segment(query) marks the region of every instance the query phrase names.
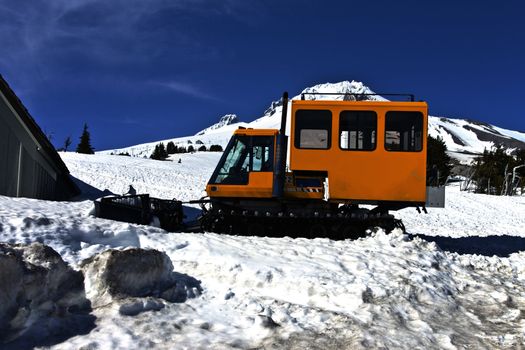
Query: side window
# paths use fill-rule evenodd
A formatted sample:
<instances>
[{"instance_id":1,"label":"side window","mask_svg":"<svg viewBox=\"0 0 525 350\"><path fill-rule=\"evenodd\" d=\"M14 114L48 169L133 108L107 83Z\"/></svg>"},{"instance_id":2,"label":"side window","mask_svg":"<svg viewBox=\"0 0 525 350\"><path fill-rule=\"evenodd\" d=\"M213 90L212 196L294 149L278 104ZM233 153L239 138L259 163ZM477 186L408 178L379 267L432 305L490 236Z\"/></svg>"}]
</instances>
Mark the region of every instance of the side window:
<instances>
[{"instance_id":1,"label":"side window","mask_svg":"<svg viewBox=\"0 0 525 350\"><path fill-rule=\"evenodd\" d=\"M385 149L388 151L394 151L417 152L422 150L423 134L423 117L422 113L418 112L391 111L386 113L385 122Z\"/></svg>"},{"instance_id":2,"label":"side window","mask_svg":"<svg viewBox=\"0 0 525 350\"><path fill-rule=\"evenodd\" d=\"M273 171L273 147L274 137L255 136L252 140L253 144L252 153L252 171L261 172L269 172Z\"/></svg>"},{"instance_id":3,"label":"side window","mask_svg":"<svg viewBox=\"0 0 525 350\"><path fill-rule=\"evenodd\" d=\"M339 136L340 148L346 150L362 150L371 151L376 148L377 120L377 114L372 111L344 111L340 113L339 122Z\"/></svg>"},{"instance_id":4,"label":"side window","mask_svg":"<svg viewBox=\"0 0 525 350\"><path fill-rule=\"evenodd\" d=\"M328 110L298 110L295 115L294 144L296 148L305 149L329 149L331 145L332 112Z\"/></svg>"}]
</instances>

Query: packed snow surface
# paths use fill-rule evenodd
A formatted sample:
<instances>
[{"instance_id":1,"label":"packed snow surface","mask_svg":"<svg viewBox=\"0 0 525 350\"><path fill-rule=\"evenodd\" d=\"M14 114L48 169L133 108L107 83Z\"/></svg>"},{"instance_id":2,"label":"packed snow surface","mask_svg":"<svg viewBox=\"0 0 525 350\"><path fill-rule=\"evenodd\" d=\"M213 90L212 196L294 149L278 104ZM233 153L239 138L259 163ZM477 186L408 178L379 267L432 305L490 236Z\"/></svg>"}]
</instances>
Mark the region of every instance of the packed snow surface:
<instances>
[{"instance_id":1,"label":"packed snow surface","mask_svg":"<svg viewBox=\"0 0 525 350\"><path fill-rule=\"evenodd\" d=\"M76 320L78 331L40 342L23 335L29 344L59 349L156 348L182 349L231 348L344 349L397 348L406 349L519 348L524 346L525 266L525 197L499 197L461 192L456 186L447 188L447 207L419 215L413 208L396 213L404 222L410 235L395 231L388 234L380 230L363 239L338 241L326 239L243 237L213 234L168 233L159 228L94 218L92 201L52 202L31 199L0 197L0 241L15 244L43 243L55 249L69 266L85 274L85 292L93 307L89 318ZM149 192L158 198L198 199L221 154L207 153L186 154L166 162L120 156L61 153L62 157L73 175L87 191L125 193L131 184L140 192ZM145 254L145 267L134 267L143 255L127 257L116 266L130 266L130 271L118 278L101 274L113 252L138 248L163 252L159 255ZM138 276L149 266L164 288L148 296L131 291L142 290ZM124 297L107 297L108 286L116 286ZM176 294L162 294L171 288Z\"/></svg>"}]
</instances>

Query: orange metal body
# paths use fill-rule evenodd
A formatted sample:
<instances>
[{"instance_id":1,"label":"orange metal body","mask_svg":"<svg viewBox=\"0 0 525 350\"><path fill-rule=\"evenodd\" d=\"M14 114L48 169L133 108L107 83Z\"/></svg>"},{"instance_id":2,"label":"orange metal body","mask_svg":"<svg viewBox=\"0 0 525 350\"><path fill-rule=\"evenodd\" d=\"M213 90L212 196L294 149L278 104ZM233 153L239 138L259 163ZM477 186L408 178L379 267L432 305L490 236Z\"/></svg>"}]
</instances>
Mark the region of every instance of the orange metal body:
<instances>
[{"instance_id":1,"label":"orange metal body","mask_svg":"<svg viewBox=\"0 0 525 350\"><path fill-rule=\"evenodd\" d=\"M291 135L288 149L290 157L290 173L309 171L326 172L328 176L328 201L349 203L391 201L422 203L426 201L426 158L428 114L428 105L423 102L340 101L301 101L293 100L292 104L291 117ZM385 150L385 114L390 111L419 112L423 114L422 150L417 152L389 151ZM376 146L374 150L344 150L339 147L339 114L343 111L360 111L376 111L377 119ZM302 109L330 110L332 114L331 145L329 149L300 149L295 147L294 136L296 112ZM219 184L207 184L206 191L210 197L272 198L273 172L250 172L248 184L241 185ZM304 192L289 183L285 185L285 197L300 199L323 199L324 192ZM274 129L237 129L233 135L262 136L277 136L279 131Z\"/></svg>"},{"instance_id":2,"label":"orange metal body","mask_svg":"<svg viewBox=\"0 0 525 350\"><path fill-rule=\"evenodd\" d=\"M250 172L248 176L249 176L248 184L242 185L226 185L208 184L206 188L207 195L211 197L233 197L262 198L272 198L273 178L273 172ZM238 129L234 131L234 135L259 136L276 136L279 131L275 129L253 129Z\"/></svg>"},{"instance_id":3,"label":"orange metal body","mask_svg":"<svg viewBox=\"0 0 525 350\"><path fill-rule=\"evenodd\" d=\"M255 198L272 198L272 190L273 172L249 172L249 183L244 185L216 184L208 184L206 188L208 196L213 197L230 197L234 198L238 197Z\"/></svg>"},{"instance_id":4,"label":"orange metal body","mask_svg":"<svg viewBox=\"0 0 525 350\"><path fill-rule=\"evenodd\" d=\"M292 101L290 149L290 171L327 171L329 184L329 199L336 201L392 201L425 202L426 198L426 141L428 119L427 104L423 102L389 102L367 101ZM385 150L385 115L386 111L414 111L423 113L423 138L422 150L418 152L397 152ZM369 151L342 150L339 146L339 113L348 110L376 111L377 115L377 138L375 150ZM330 110L332 113L331 148L326 150L298 149L294 145L295 114L300 109L313 109Z\"/></svg>"}]
</instances>

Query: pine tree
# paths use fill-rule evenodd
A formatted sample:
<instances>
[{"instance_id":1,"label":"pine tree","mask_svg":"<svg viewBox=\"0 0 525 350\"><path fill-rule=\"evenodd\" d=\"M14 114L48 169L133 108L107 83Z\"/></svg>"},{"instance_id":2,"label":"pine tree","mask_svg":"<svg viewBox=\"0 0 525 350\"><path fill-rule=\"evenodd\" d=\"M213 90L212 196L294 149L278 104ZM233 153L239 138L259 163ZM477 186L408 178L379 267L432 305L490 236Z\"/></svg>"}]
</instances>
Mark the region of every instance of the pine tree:
<instances>
[{"instance_id":1,"label":"pine tree","mask_svg":"<svg viewBox=\"0 0 525 350\"><path fill-rule=\"evenodd\" d=\"M94 154L94 150L90 143L90 133L89 133L87 124L84 124L82 135L81 134L79 145L78 143L76 151L77 153L90 154Z\"/></svg>"},{"instance_id":2,"label":"pine tree","mask_svg":"<svg viewBox=\"0 0 525 350\"><path fill-rule=\"evenodd\" d=\"M198 150L200 152L205 152L207 151L206 146L203 145L199 147Z\"/></svg>"},{"instance_id":3,"label":"pine tree","mask_svg":"<svg viewBox=\"0 0 525 350\"><path fill-rule=\"evenodd\" d=\"M65 139L64 143L64 147L63 148L66 153L67 151L69 146L71 145L72 141L70 136L69 136Z\"/></svg>"},{"instance_id":4,"label":"pine tree","mask_svg":"<svg viewBox=\"0 0 525 350\"><path fill-rule=\"evenodd\" d=\"M168 158L168 154L163 143L160 143L156 145L154 150L150 157L151 159L160 160L166 160L164 159Z\"/></svg>"},{"instance_id":5,"label":"pine tree","mask_svg":"<svg viewBox=\"0 0 525 350\"><path fill-rule=\"evenodd\" d=\"M150 156L151 159L159 160L160 159L159 156L159 146L158 144L156 145L155 146L154 150Z\"/></svg>"},{"instance_id":6,"label":"pine tree","mask_svg":"<svg viewBox=\"0 0 525 350\"><path fill-rule=\"evenodd\" d=\"M447 152L447 148L445 142L440 138L434 138L428 135L427 140L427 179L428 185L443 185L450 174L452 166L451 165L451 159Z\"/></svg>"},{"instance_id":7,"label":"pine tree","mask_svg":"<svg viewBox=\"0 0 525 350\"><path fill-rule=\"evenodd\" d=\"M188 145L187 152L189 153L193 153L195 151L193 146L191 144L189 147Z\"/></svg>"},{"instance_id":8,"label":"pine tree","mask_svg":"<svg viewBox=\"0 0 525 350\"><path fill-rule=\"evenodd\" d=\"M210 152L222 152L223 150L222 146L214 144L215 145L211 145L209 149Z\"/></svg>"},{"instance_id":9,"label":"pine tree","mask_svg":"<svg viewBox=\"0 0 525 350\"><path fill-rule=\"evenodd\" d=\"M159 153L162 160L164 160L168 158L168 156L169 156L163 143L160 143L159 146Z\"/></svg>"},{"instance_id":10,"label":"pine tree","mask_svg":"<svg viewBox=\"0 0 525 350\"><path fill-rule=\"evenodd\" d=\"M505 181L505 169L508 174L517 163L517 160L512 156L507 154L503 147L498 145L491 151L484 150L483 154L476 159L474 165L475 172L473 178L477 185L476 191L480 193L501 194Z\"/></svg>"},{"instance_id":11,"label":"pine tree","mask_svg":"<svg viewBox=\"0 0 525 350\"><path fill-rule=\"evenodd\" d=\"M175 144L171 141L167 143L166 150L168 154L175 154L177 150L176 151L176 147Z\"/></svg>"}]
</instances>

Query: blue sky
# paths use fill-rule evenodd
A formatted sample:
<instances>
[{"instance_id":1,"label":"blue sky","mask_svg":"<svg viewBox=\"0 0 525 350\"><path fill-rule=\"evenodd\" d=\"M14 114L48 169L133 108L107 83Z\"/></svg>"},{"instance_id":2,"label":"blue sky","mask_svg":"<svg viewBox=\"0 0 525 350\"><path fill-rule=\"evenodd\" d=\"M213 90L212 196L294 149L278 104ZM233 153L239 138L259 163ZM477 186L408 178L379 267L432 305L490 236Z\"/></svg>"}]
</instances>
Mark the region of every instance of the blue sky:
<instances>
[{"instance_id":1,"label":"blue sky","mask_svg":"<svg viewBox=\"0 0 525 350\"><path fill-rule=\"evenodd\" d=\"M58 148L70 134L76 146L84 122L88 123L94 147L99 150L193 134L215 122L224 114L235 113L243 120L250 121L262 115L265 109L287 89L293 96L304 88L318 83L357 80L380 92L409 92L428 102L433 115L476 119L512 129L525 131L522 82L525 78L525 6L523 1L347 1L147 0L40 0L24 1L0 0L0 71Z\"/></svg>"}]
</instances>

